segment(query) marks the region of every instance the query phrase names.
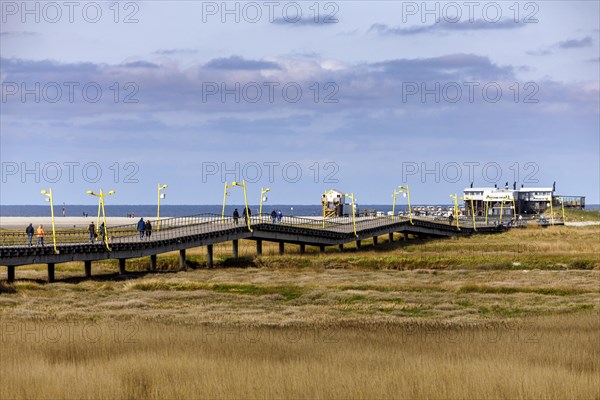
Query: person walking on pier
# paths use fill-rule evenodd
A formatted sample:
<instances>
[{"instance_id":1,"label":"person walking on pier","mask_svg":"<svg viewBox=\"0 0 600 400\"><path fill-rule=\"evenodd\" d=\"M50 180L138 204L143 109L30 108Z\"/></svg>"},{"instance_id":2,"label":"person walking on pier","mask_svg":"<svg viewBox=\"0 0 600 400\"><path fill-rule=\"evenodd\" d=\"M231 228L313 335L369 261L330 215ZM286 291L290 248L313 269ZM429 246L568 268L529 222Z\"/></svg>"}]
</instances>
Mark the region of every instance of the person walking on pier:
<instances>
[{"instance_id":1,"label":"person walking on pier","mask_svg":"<svg viewBox=\"0 0 600 400\"><path fill-rule=\"evenodd\" d=\"M37 229L37 245L40 245L40 243L43 248L44 246L44 238L45 232L43 228L43 224L42 226L41 223Z\"/></svg>"},{"instance_id":2,"label":"person walking on pier","mask_svg":"<svg viewBox=\"0 0 600 400\"><path fill-rule=\"evenodd\" d=\"M106 231L104 222L102 222L99 228L100 233L102 240L103 243L106 243L105 238L106 240Z\"/></svg>"},{"instance_id":3,"label":"person walking on pier","mask_svg":"<svg viewBox=\"0 0 600 400\"><path fill-rule=\"evenodd\" d=\"M149 239L152 233L152 226L150 220L147 220L145 223L145 236Z\"/></svg>"},{"instance_id":4,"label":"person walking on pier","mask_svg":"<svg viewBox=\"0 0 600 400\"><path fill-rule=\"evenodd\" d=\"M243 216L245 221L245 223L247 219L251 217L251 211L249 207L245 207L243 212Z\"/></svg>"},{"instance_id":5,"label":"person walking on pier","mask_svg":"<svg viewBox=\"0 0 600 400\"><path fill-rule=\"evenodd\" d=\"M281 223L281 222L283 215L281 210L279 209L278 208L276 216L277 218L277 222L280 223Z\"/></svg>"},{"instance_id":6,"label":"person walking on pier","mask_svg":"<svg viewBox=\"0 0 600 400\"><path fill-rule=\"evenodd\" d=\"M453 214L451 213L450 213L448 218L449 222L449 225L452 225L454 218Z\"/></svg>"},{"instance_id":7,"label":"person walking on pier","mask_svg":"<svg viewBox=\"0 0 600 400\"><path fill-rule=\"evenodd\" d=\"M137 230L139 231L140 235L140 239L143 239L145 234L145 223L142 216L138 222L137 225Z\"/></svg>"},{"instance_id":8,"label":"person walking on pier","mask_svg":"<svg viewBox=\"0 0 600 400\"><path fill-rule=\"evenodd\" d=\"M272 223L273 224L275 224L276 223L277 213L275 210L273 210L270 215L271 215Z\"/></svg>"},{"instance_id":9,"label":"person walking on pier","mask_svg":"<svg viewBox=\"0 0 600 400\"><path fill-rule=\"evenodd\" d=\"M34 234L34 228L31 222L27 227L25 231L28 237L28 246L31 247L32 245L32 241Z\"/></svg>"},{"instance_id":10,"label":"person walking on pier","mask_svg":"<svg viewBox=\"0 0 600 400\"><path fill-rule=\"evenodd\" d=\"M92 244L97 236L94 222L92 221L88 227L89 237L90 244L91 242Z\"/></svg>"},{"instance_id":11,"label":"person walking on pier","mask_svg":"<svg viewBox=\"0 0 600 400\"><path fill-rule=\"evenodd\" d=\"M233 212L233 219L235 224L236 224L237 226L239 217L239 213L236 207Z\"/></svg>"}]
</instances>

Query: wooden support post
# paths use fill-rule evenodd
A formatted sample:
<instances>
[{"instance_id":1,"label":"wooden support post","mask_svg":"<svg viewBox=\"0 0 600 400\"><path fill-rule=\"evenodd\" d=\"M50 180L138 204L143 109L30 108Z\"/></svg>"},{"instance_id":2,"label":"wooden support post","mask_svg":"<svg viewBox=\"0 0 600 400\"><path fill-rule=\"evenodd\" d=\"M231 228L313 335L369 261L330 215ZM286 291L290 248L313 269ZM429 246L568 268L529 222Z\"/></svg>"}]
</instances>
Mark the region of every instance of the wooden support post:
<instances>
[{"instance_id":1,"label":"wooden support post","mask_svg":"<svg viewBox=\"0 0 600 400\"><path fill-rule=\"evenodd\" d=\"M373 244L374 246L378 245L378 238L379 237L375 236L373 238Z\"/></svg>"},{"instance_id":2,"label":"wooden support post","mask_svg":"<svg viewBox=\"0 0 600 400\"><path fill-rule=\"evenodd\" d=\"M406 232L404 232L403 236L403 240L406 241L408 240L408 233Z\"/></svg>"},{"instance_id":3,"label":"wooden support post","mask_svg":"<svg viewBox=\"0 0 600 400\"><path fill-rule=\"evenodd\" d=\"M7 282L11 283L15 281L15 266L7 266Z\"/></svg>"},{"instance_id":4,"label":"wooden support post","mask_svg":"<svg viewBox=\"0 0 600 400\"><path fill-rule=\"evenodd\" d=\"M120 259L118 260L119 264L119 274L122 275L126 274L126 269L125 267L126 263L126 259Z\"/></svg>"},{"instance_id":5,"label":"wooden support post","mask_svg":"<svg viewBox=\"0 0 600 400\"><path fill-rule=\"evenodd\" d=\"M84 262L85 276L88 278L92 277L91 276L91 271L92 261L90 260L85 260Z\"/></svg>"},{"instance_id":6,"label":"wooden support post","mask_svg":"<svg viewBox=\"0 0 600 400\"><path fill-rule=\"evenodd\" d=\"M207 245L207 268L213 268L213 245L211 244L209 245Z\"/></svg>"},{"instance_id":7,"label":"wooden support post","mask_svg":"<svg viewBox=\"0 0 600 400\"><path fill-rule=\"evenodd\" d=\"M55 281L55 264L53 263L49 263L47 264L48 272L48 282L51 283Z\"/></svg>"},{"instance_id":8,"label":"wooden support post","mask_svg":"<svg viewBox=\"0 0 600 400\"><path fill-rule=\"evenodd\" d=\"M320 252L323 253L325 252L325 247L324 245L320 245L319 248L320 248Z\"/></svg>"},{"instance_id":9,"label":"wooden support post","mask_svg":"<svg viewBox=\"0 0 600 400\"><path fill-rule=\"evenodd\" d=\"M282 255L285 253L285 242L281 241L279 243L279 254Z\"/></svg>"},{"instance_id":10,"label":"wooden support post","mask_svg":"<svg viewBox=\"0 0 600 400\"><path fill-rule=\"evenodd\" d=\"M262 256L262 240L257 240L256 243L256 250L257 256Z\"/></svg>"},{"instance_id":11,"label":"wooden support post","mask_svg":"<svg viewBox=\"0 0 600 400\"><path fill-rule=\"evenodd\" d=\"M158 255L154 254L150 256L150 269L155 272L157 269L157 256Z\"/></svg>"},{"instance_id":12,"label":"wooden support post","mask_svg":"<svg viewBox=\"0 0 600 400\"><path fill-rule=\"evenodd\" d=\"M389 241L390 243L393 242L393 236L394 238L393 234L394 236L393 232L390 232L389 235Z\"/></svg>"},{"instance_id":13,"label":"wooden support post","mask_svg":"<svg viewBox=\"0 0 600 400\"><path fill-rule=\"evenodd\" d=\"M300 253L303 254L306 252L306 245L303 243L301 243L300 246Z\"/></svg>"},{"instance_id":14,"label":"wooden support post","mask_svg":"<svg viewBox=\"0 0 600 400\"><path fill-rule=\"evenodd\" d=\"M186 270L186 251L185 249L181 249L180 251L179 249L179 270Z\"/></svg>"},{"instance_id":15,"label":"wooden support post","mask_svg":"<svg viewBox=\"0 0 600 400\"><path fill-rule=\"evenodd\" d=\"M343 252L344 246L343 242L342 244L339 244L338 246L338 250L339 252Z\"/></svg>"},{"instance_id":16,"label":"wooden support post","mask_svg":"<svg viewBox=\"0 0 600 400\"><path fill-rule=\"evenodd\" d=\"M361 240L357 240L356 243L356 245L357 249L361 249Z\"/></svg>"},{"instance_id":17,"label":"wooden support post","mask_svg":"<svg viewBox=\"0 0 600 400\"><path fill-rule=\"evenodd\" d=\"M233 240L232 243L232 248L233 258L238 258L238 240Z\"/></svg>"}]
</instances>

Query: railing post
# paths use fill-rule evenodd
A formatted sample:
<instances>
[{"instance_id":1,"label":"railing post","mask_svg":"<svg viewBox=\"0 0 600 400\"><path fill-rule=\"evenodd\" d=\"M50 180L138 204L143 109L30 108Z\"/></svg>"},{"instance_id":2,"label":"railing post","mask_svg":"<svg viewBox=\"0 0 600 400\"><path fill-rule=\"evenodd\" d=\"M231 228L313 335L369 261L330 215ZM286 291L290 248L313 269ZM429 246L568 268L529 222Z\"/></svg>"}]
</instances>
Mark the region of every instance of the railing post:
<instances>
[{"instance_id":1,"label":"railing post","mask_svg":"<svg viewBox=\"0 0 600 400\"><path fill-rule=\"evenodd\" d=\"M85 276L88 278L91 277L91 271L92 261L90 260L85 260L84 263Z\"/></svg>"},{"instance_id":2,"label":"railing post","mask_svg":"<svg viewBox=\"0 0 600 400\"><path fill-rule=\"evenodd\" d=\"M47 264L48 274L48 282L51 283L55 281L55 264L53 263L49 263Z\"/></svg>"},{"instance_id":3,"label":"railing post","mask_svg":"<svg viewBox=\"0 0 600 400\"><path fill-rule=\"evenodd\" d=\"M126 263L126 259L120 258L119 260L118 258L119 268L119 274L122 275L126 274L126 267L125 269Z\"/></svg>"},{"instance_id":4,"label":"railing post","mask_svg":"<svg viewBox=\"0 0 600 400\"><path fill-rule=\"evenodd\" d=\"M213 268L213 246L214 245L210 244L208 245L207 246L207 267L209 268Z\"/></svg>"},{"instance_id":5,"label":"railing post","mask_svg":"<svg viewBox=\"0 0 600 400\"><path fill-rule=\"evenodd\" d=\"M232 255L234 259L237 259L238 257L238 240L233 240L232 243Z\"/></svg>"},{"instance_id":6,"label":"railing post","mask_svg":"<svg viewBox=\"0 0 600 400\"><path fill-rule=\"evenodd\" d=\"M261 241L260 239L256 241L256 250L257 256L262 256L262 239Z\"/></svg>"},{"instance_id":7,"label":"railing post","mask_svg":"<svg viewBox=\"0 0 600 400\"><path fill-rule=\"evenodd\" d=\"M179 249L179 270L183 271L184 270L186 269L186 251L185 249L181 249L180 251Z\"/></svg>"}]
</instances>

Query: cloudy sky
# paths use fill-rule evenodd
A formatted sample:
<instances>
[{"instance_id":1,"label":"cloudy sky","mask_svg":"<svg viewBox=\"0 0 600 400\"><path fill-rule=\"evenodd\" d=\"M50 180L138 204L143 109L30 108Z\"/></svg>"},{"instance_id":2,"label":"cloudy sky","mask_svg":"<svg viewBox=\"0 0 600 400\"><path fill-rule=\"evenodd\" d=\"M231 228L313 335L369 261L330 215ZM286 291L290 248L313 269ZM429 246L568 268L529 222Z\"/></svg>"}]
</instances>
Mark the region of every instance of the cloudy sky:
<instances>
[{"instance_id":1,"label":"cloudy sky","mask_svg":"<svg viewBox=\"0 0 600 400\"><path fill-rule=\"evenodd\" d=\"M595 1L483 2L397 2L393 1L277 2L122 1L118 2L1 2L1 86L0 154L2 170L0 204L39 204L43 199L38 190L53 187L56 203L93 204L85 190L116 189L115 204L154 204L157 182L169 184L167 204L219 204L224 181L248 180L250 202L258 202L261 185L271 187L271 203L318 204L322 191L333 188L355 193L360 204L388 204L395 186L408 183L414 203L449 203L448 194L462 191L463 187L500 185L551 186L555 180L558 194L587 195L587 203L599 203L599 113L599 3ZM232 202L241 202L241 193L234 192Z\"/></svg>"}]
</instances>

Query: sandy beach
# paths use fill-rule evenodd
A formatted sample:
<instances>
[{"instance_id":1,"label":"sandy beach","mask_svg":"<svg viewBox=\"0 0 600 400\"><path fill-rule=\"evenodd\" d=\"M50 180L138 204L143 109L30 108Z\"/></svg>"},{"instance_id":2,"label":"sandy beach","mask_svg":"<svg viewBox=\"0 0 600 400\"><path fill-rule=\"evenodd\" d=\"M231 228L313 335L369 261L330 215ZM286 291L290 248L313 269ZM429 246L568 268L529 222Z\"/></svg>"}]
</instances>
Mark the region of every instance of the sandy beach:
<instances>
[{"instance_id":1,"label":"sandy beach","mask_svg":"<svg viewBox=\"0 0 600 400\"><path fill-rule=\"evenodd\" d=\"M23 228L23 231L31 222L36 228L40 223L46 227L51 227L51 217L6 217L2 216L0 219L0 229L16 229ZM55 228L84 228L88 226L90 222L96 223L97 216L91 216L85 217L55 217ZM116 226L136 223L139 219L139 217L134 218L120 217L106 217L108 226Z\"/></svg>"}]
</instances>

